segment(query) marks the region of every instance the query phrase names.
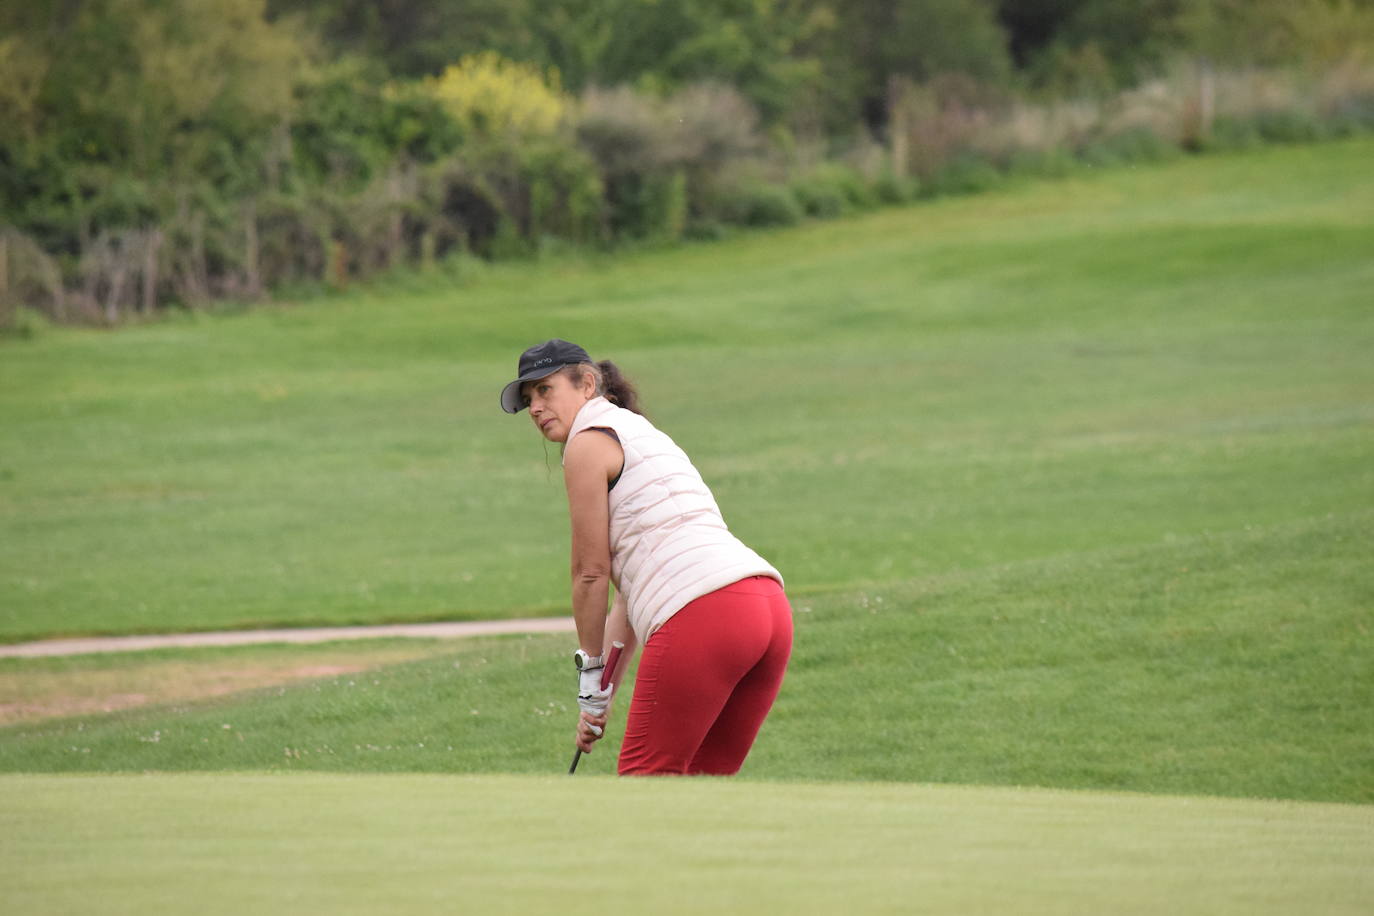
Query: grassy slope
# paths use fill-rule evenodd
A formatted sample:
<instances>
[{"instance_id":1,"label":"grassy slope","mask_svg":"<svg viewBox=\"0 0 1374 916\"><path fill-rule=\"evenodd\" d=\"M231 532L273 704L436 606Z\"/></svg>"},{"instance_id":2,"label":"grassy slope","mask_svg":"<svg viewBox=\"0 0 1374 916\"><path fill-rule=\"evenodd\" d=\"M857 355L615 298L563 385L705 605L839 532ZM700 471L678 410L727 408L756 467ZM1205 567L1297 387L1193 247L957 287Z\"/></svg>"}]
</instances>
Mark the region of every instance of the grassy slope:
<instances>
[{"instance_id":1,"label":"grassy slope","mask_svg":"<svg viewBox=\"0 0 1374 916\"><path fill-rule=\"evenodd\" d=\"M790 575L800 638L787 688L748 767L754 777L974 782L1374 802L1374 748L1369 738L1374 468L1370 360L1374 185L1365 166L1374 145L1361 143L1171 164L682 251L488 277L467 291L347 302L106 334L60 334L2 351L0 517L4 633L216 624L519 609L561 599L565 544L562 498L524 424L492 414L511 349L546 332L597 340L643 378L654 410L700 462L736 528ZM0 729L0 770L309 769L551 773L566 765L568 720L565 638L478 641L433 660L237 698ZM6 676L51 670L49 661L9 661ZM582 764L593 774L611 768L605 751Z\"/></svg>"},{"instance_id":2,"label":"grassy slope","mask_svg":"<svg viewBox=\"0 0 1374 916\"><path fill-rule=\"evenodd\" d=\"M377 912L602 913L628 907L652 913L1077 913L1364 913L1374 889L1368 858L1374 845L1374 819L1369 808L1068 793L869 785L842 786L588 779L232 775L214 776L0 777L0 891L13 915L65 912L137 913L181 911L193 899L197 913Z\"/></svg>"},{"instance_id":3,"label":"grassy slope","mask_svg":"<svg viewBox=\"0 0 1374 916\"><path fill-rule=\"evenodd\" d=\"M556 333L617 359L642 382L652 412L702 466L735 529L787 572L794 594L898 583L1019 563L1238 537L1332 518L1369 544L1359 511L1374 493L1370 288L1374 285L1374 182L1367 167L1374 144L1364 142L1196 160L1049 184L623 260L502 268L457 287L440 284L220 319L189 319L115 333L56 332L0 350L0 640L54 634L559 612L564 602L565 524L556 454L547 457L524 422L498 414L494 396L522 345Z\"/></svg>"}]
</instances>

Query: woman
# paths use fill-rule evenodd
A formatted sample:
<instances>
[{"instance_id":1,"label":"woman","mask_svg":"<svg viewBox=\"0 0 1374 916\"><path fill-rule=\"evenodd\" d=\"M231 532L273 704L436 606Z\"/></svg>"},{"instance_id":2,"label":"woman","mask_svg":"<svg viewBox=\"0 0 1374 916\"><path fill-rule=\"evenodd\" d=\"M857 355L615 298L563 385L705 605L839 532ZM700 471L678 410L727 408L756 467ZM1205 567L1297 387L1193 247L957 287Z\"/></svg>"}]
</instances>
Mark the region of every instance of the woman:
<instances>
[{"instance_id":1,"label":"woman","mask_svg":"<svg viewBox=\"0 0 1374 916\"><path fill-rule=\"evenodd\" d=\"M713 497L684 453L638 411L636 390L610 361L594 363L581 347L555 338L524 351L518 362L518 377L501 392L502 408L510 414L525 409L545 439L563 444L563 463L571 520L572 605L580 647L574 655L580 674L577 747L587 753L604 732L612 693L599 688L605 657L613 640L626 645L612 683L617 683L637 644L644 646L619 760L619 774L733 774L739 770L780 688L792 645L792 616L778 571L728 531ZM616 597L607 614L611 585Z\"/></svg>"}]
</instances>

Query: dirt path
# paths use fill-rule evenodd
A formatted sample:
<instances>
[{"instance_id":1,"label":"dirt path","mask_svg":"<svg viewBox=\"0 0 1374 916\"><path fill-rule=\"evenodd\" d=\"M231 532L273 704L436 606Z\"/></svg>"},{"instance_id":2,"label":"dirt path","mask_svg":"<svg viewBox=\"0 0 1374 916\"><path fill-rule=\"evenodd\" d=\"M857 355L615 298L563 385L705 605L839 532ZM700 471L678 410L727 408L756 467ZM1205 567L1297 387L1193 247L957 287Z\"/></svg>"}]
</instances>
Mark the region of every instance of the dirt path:
<instances>
[{"instance_id":1,"label":"dirt path","mask_svg":"<svg viewBox=\"0 0 1374 916\"><path fill-rule=\"evenodd\" d=\"M174 647L226 646L273 643L312 643L347 640L394 637L427 638L457 638L487 635L568 632L575 630L571 616L555 618L539 618L493 621L457 622L368 626L209 632L161 635L56 639L6 645L0 645L0 658L56 656L128 651Z\"/></svg>"}]
</instances>

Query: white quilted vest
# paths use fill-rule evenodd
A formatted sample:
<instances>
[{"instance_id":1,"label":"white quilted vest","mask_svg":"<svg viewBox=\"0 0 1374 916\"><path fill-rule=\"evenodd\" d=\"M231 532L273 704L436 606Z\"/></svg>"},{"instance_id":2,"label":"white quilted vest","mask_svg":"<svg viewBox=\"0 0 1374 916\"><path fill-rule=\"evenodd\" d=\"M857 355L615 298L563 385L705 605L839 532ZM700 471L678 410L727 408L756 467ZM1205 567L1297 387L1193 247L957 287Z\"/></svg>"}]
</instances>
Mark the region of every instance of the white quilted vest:
<instances>
[{"instance_id":1,"label":"white quilted vest","mask_svg":"<svg viewBox=\"0 0 1374 916\"><path fill-rule=\"evenodd\" d=\"M641 644L686 603L751 575L765 575L783 581L779 571L731 534L710 491L683 451L645 418L597 396L581 408L574 421L568 440L590 428L610 428L618 435L625 459L622 474L608 494L612 583L626 599L630 623Z\"/></svg>"}]
</instances>

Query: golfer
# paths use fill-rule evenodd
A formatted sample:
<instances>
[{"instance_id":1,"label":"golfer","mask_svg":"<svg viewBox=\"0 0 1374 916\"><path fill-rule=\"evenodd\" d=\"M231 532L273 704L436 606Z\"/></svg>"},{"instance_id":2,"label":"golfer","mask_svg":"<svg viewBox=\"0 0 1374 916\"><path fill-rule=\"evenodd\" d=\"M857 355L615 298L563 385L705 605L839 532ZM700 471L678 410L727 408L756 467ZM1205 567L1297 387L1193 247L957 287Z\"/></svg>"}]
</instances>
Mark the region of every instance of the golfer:
<instances>
[{"instance_id":1,"label":"golfer","mask_svg":"<svg viewBox=\"0 0 1374 916\"><path fill-rule=\"evenodd\" d=\"M626 644L612 682L616 685L637 644L644 646L617 767L620 774L734 774L740 769L779 691L792 646L792 618L779 571L731 534L708 487L682 450L639 412L636 390L610 361L594 363L580 346L555 338L526 350L518 360L518 377L502 390L501 405L508 414L528 408L532 422L547 440L563 444L563 466L571 520L571 603L580 647L573 657L579 674L577 746L587 753L604 732L613 691L599 688L605 659L613 640Z\"/></svg>"}]
</instances>

